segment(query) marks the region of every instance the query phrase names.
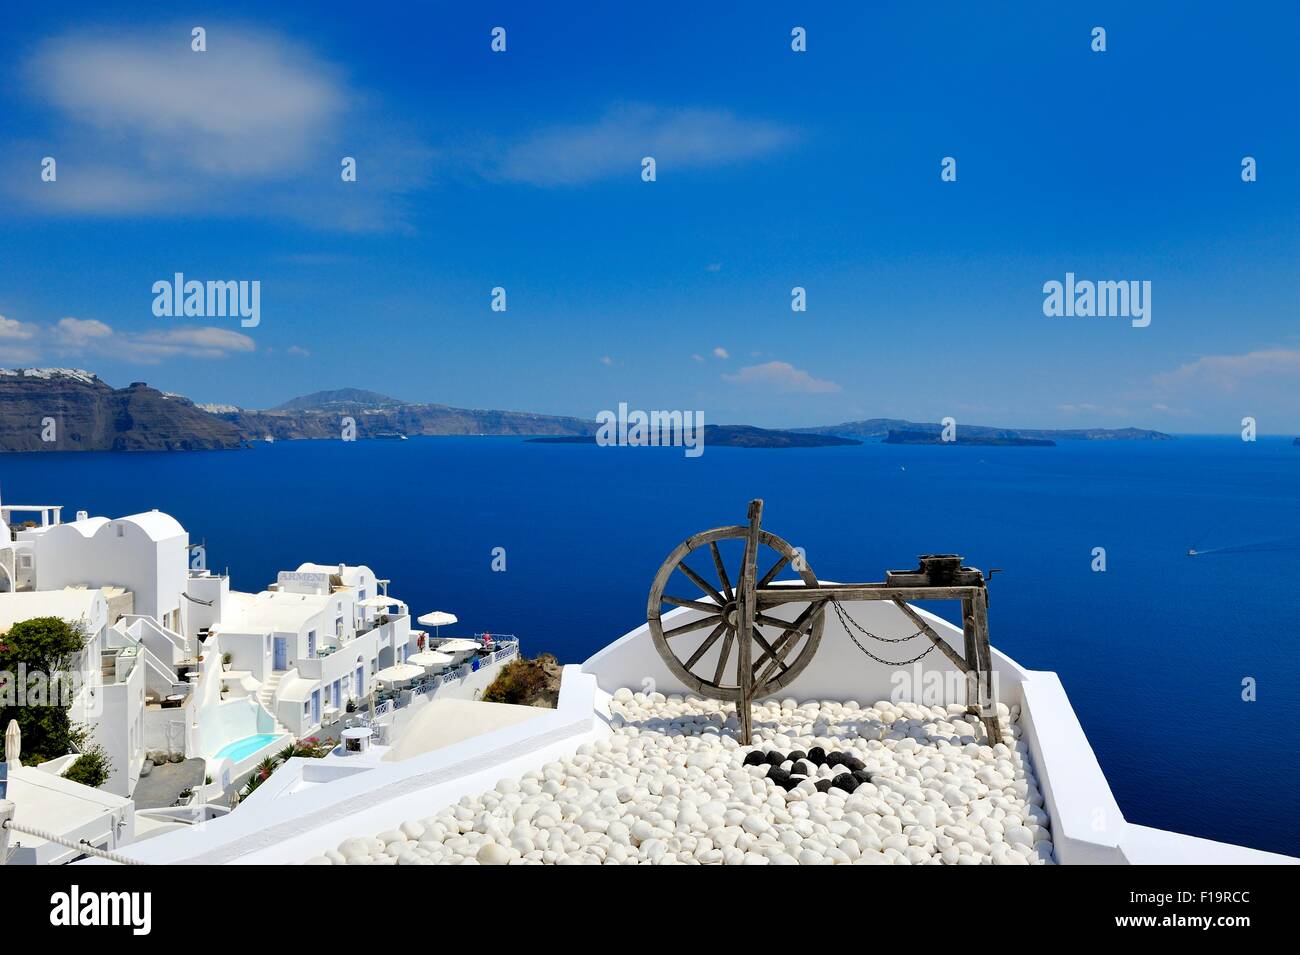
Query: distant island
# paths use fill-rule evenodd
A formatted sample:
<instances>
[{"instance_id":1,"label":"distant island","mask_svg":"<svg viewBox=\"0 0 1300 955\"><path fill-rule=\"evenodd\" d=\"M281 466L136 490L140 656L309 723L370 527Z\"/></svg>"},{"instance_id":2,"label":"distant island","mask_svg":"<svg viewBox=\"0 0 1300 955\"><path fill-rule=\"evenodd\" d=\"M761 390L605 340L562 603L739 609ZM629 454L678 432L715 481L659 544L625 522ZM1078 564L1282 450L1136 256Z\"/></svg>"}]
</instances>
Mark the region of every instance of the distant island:
<instances>
[{"instance_id":1,"label":"distant island","mask_svg":"<svg viewBox=\"0 0 1300 955\"><path fill-rule=\"evenodd\" d=\"M978 437L1043 439L1050 442L1074 440L1087 441L1155 441L1174 440L1172 435L1152 430L1134 428L1110 429L1014 429L957 423L958 440ZM942 424L917 422L900 419L874 418L828 426L793 429L800 432L858 438L886 438L891 431L939 434L943 429Z\"/></svg>"},{"instance_id":2,"label":"distant island","mask_svg":"<svg viewBox=\"0 0 1300 955\"><path fill-rule=\"evenodd\" d=\"M983 435L965 436L959 429L955 440L947 442L943 440L941 433L904 430L890 430L882 443L888 444L931 445L949 444L987 446L1054 447L1056 442L1049 439L999 435Z\"/></svg>"},{"instance_id":3,"label":"distant island","mask_svg":"<svg viewBox=\"0 0 1300 955\"><path fill-rule=\"evenodd\" d=\"M861 445L861 441L854 439L779 430L764 429L751 426L721 425L704 425L703 446L750 448L811 448ZM596 435L572 435L568 436L544 436L528 438L528 442L567 444L592 444L596 442Z\"/></svg>"},{"instance_id":4,"label":"distant island","mask_svg":"<svg viewBox=\"0 0 1300 955\"><path fill-rule=\"evenodd\" d=\"M315 392L264 410L247 409L231 404L197 404L183 395L160 391L140 381L115 389L90 371L67 368L0 369L0 451L131 451L235 449L265 440L340 439L345 419L350 419L357 439L460 435L511 436L562 443L593 443L599 426L595 420L518 411L461 408L439 404L409 402L371 391L349 388ZM849 446L874 438L890 444L936 443L943 426L895 419L870 419L823 427L772 430L746 425L707 425L705 445L746 448L803 448ZM958 444L1041 446L1060 440L1170 440L1170 435L1135 428L1050 431L957 425Z\"/></svg>"}]
</instances>

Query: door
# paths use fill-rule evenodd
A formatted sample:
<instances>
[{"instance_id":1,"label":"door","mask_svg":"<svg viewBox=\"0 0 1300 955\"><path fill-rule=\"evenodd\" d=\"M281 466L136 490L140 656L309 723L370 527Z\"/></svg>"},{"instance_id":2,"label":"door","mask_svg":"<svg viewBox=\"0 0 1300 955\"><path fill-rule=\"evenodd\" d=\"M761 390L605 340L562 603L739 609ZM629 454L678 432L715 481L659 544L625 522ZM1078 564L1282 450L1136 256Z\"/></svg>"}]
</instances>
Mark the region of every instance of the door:
<instances>
[{"instance_id":1,"label":"door","mask_svg":"<svg viewBox=\"0 0 1300 955\"><path fill-rule=\"evenodd\" d=\"M312 691L311 702L311 721L312 725L316 725L320 723L320 689Z\"/></svg>"},{"instance_id":2,"label":"door","mask_svg":"<svg viewBox=\"0 0 1300 955\"><path fill-rule=\"evenodd\" d=\"M340 709L341 691L341 680L335 680L332 685L331 694L331 706L336 709Z\"/></svg>"},{"instance_id":3,"label":"door","mask_svg":"<svg viewBox=\"0 0 1300 955\"><path fill-rule=\"evenodd\" d=\"M316 656L316 632L312 630L308 632L307 647L307 655L308 659L314 659Z\"/></svg>"},{"instance_id":4,"label":"door","mask_svg":"<svg viewBox=\"0 0 1300 955\"><path fill-rule=\"evenodd\" d=\"M358 666L355 672L355 697L360 699L364 694L364 666Z\"/></svg>"},{"instance_id":5,"label":"door","mask_svg":"<svg viewBox=\"0 0 1300 955\"><path fill-rule=\"evenodd\" d=\"M277 671L282 671L287 669L287 639L282 636L275 636L274 641L273 669Z\"/></svg>"}]
</instances>

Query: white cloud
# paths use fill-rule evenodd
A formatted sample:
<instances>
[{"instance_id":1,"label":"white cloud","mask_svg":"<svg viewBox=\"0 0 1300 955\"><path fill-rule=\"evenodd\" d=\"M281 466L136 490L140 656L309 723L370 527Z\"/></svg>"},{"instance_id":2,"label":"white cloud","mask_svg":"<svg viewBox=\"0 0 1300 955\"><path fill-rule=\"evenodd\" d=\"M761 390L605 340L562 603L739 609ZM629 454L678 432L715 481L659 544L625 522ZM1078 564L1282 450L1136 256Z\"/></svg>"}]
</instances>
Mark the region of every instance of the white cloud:
<instances>
[{"instance_id":1,"label":"white cloud","mask_svg":"<svg viewBox=\"0 0 1300 955\"><path fill-rule=\"evenodd\" d=\"M284 165L302 161L344 110L344 91L334 70L281 37L212 24L207 53L191 52L188 31L173 28L134 35L74 34L56 38L42 45L27 64L28 74L56 109L75 121L115 138L130 138L141 143L141 156L154 168L175 163L218 176L262 176L279 172Z\"/></svg>"},{"instance_id":2,"label":"white cloud","mask_svg":"<svg viewBox=\"0 0 1300 955\"><path fill-rule=\"evenodd\" d=\"M705 360L703 356L697 353L692 355L692 360L698 363L703 363Z\"/></svg>"},{"instance_id":3,"label":"white cloud","mask_svg":"<svg viewBox=\"0 0 1300 955\"><path fill-rule=\"evenodd\" d=\"M191 52L189 24L114 32L71 32L45 41L22 63L22 75L51 128L40 131L40 155L52 155L58 162L58 180L51 184L13 170L30 166L33 143L10 143L0 157L10 190L41 213L260 216L293 217L313 225L359 231L405 226L403 195L425 185L428 153L408 131L390 130L379 105L367 107L338 68L290 38L260 29L208 22L208 52ZM339 179L339 162L347 154L358 158L358 180L344 188Z\"/></svg>"},{"instance_id":4,"label":"white cloud","mask_svg":"<svg viewBox=\"0 0 1300 955\"><path fill-rule=\"evenodd\" d=\"M667 109L638 104L614 108L593 122L549 127L536 132L512 146L507 146L498 161L488 169L493 178L545 186L572 185L620 175L639 177L642 157L655 157L658 176L672 175L684 169L711 167L757 158L789 145L795 138L793 131L773 122L740 118L725 110L690 108Z\"/></svg>"},{"instance_id":5,"label":"white cloud","mask_svg":"<svg viewBox=\"0 0 1300 955\"><path fill-rule=\"evenodd\" d=\"M307 349L295 344L290 346L287 350L287 354L297 357L310 357L311 352Z\"/></svg>"},{"instance_id":6,"label":"white cloud","mask_svg":"<svg viewBox=\"0 0 1300 955\"><path fill-rule=\"evenodd\" d=\"M729 352L725 348L718 346L713 349L712 353L714 357L725 360L730 358Z\"/></svg>"},{"instance_id":7,"label":"white cloud","mask_svg":"<svg viewBox=\"0 0 1300 955\"><path fill-rule=\"evenodd\" d=\"M37 327L0 315L0 342L26 341L32 339L37 333Z\"/></svg>"},{"instance_id":8,"label":"white cloud","mask_svg":"<svg viewBox=\"0 0 1300 955\"><path fill-rule=\"evenodd\" d=\"M820 394L835 393L842 390L840 385L832 381L815 378L805 371L785 362L773 361L743 368L734 374L723 374L723 379L734 384L769 388L788 393Z\"/></svg>"},{"instance_id":9,"label":"white cloud","mask_svg":"<svg viewBox=\"0 0 1300 955\"><path fill-rule=\"evenodd\" d=\"M51 326L24 325L29 332L18 347L10 347L0 332L0 355L6 362L28 364L53 357L95 357L145 364L156 364L167 358L180 357L213 359L255 351L256 345L252 338L240 332L217 326L173 326L153 331L135 332L119 332L100 320L66 317ZM7 327L8 319L0 324L0 331Z\"/></svg>"},{"instance_id":10,"label":"white cloud","mask_svg":"<svg viewBox=\"0 0 1300 955\"><path fill-rule=\"evenodd\" d=\"M1232 392L1247 384L1263 379L1300 377L1300 349L1266 349L1235 355L1208 355L1173 370L1155 376L1155 384L1169 391L1187 389L1213 388L1225 392Z\"/></svg>"},{"instance_id":11,"label":"white cloud","mask_svg":"<svg viewBox=\"0 0 1300 955\"><path fill-rule=\"evenodd\" d=\"M55 339L59 345L69 348L80 348L90 344L96 340L110 337L113 333L111 328L104 323L94 319L84 320L66 316L56 324L54 330Z\"/></svg>"},{"instance_id":12,"label":"white cloud","mask_svg":"<svg viewBox=\"0 0 1300 955\"><path fill-rule=\"evenodd\" d=\"M601 363L606 366L612 366L614 362L611 356L605 355L600 358Z\"/></svg>"}]
</instances>

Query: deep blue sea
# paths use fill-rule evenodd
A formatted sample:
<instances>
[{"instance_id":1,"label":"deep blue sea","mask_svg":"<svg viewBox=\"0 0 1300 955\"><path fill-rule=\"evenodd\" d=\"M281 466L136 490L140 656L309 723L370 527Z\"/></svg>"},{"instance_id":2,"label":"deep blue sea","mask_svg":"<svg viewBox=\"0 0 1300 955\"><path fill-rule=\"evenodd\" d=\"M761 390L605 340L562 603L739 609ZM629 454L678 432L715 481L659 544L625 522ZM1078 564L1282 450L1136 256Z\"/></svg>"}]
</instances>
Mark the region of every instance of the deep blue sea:
<instances>
[{"instance_id":1,"label":"deep blue sea","mask_svg":"<svg viewBox=\"0 0 1300 955\"><path fill-rule=\"evenodd\" d=\"M206 542L209 568L230 570L234 587L255 591L303 561L367 563L418 613L443 608L460 616L459 633L486 630L519 634L529 654L545 650L574 663L642 621L652 575L670 550L691 532L743 521L749 498L765 498L764 527L806 550L810 567L825 580L873 580L927 552L961 552L975 567L1004 569L991 583L992 642L1027 667L1058 671L1128 820L1300 856L1297 623L1300 606L1300 450L1287 440L1185 437L1162 443L1064 443L1054 448L886 446L790 450L711 449L691 460L679 450L536 444L509 438L413 438L409 441L281 442L240 451L125 454L11 454L0 457L0 488L5 502L63 503L67 520L79 509L116 516L156 507L177 516L195 542ZM506 548L507 572L490 570L495 547ZM1106 548L1107 571L1092 571L1093 548ZM1242 701L1245 678L1256 680L1257 702Z\"/></svg>"}]
</instances>

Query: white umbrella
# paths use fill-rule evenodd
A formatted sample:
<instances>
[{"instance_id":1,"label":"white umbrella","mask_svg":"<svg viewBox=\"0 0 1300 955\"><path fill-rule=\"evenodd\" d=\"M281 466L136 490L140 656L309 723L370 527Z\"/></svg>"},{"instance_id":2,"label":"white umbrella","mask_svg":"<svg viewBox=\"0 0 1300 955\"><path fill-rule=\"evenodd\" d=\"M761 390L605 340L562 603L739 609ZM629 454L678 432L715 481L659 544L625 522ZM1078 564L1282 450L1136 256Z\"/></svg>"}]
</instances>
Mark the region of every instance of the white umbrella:
<instances>
[{"instance_id":1,"label":"white umbrella","mask_svg":"<svg viewBox=\"0 0 1300 955\"><path fill-rule=\"evenodd\" d=\"M19 724L12 718L4 734L5 754L6 761L11 768L16 768L20 766L21 734Z\"/></svg>"},{"instance_id":2,"label":"white umbrella","mask_svg":"<svg viewBox=\"0 0 1300 955\"><path fill-rule=\"evenodd\" d=\"M457 623L458 619L455 615L448 612L438 611L433 611L423 615L418 618L419 623L426 626L431 626L435 628L435 634L437 637L439 628L444 625L451 625Z\"/></svg>"},{"instance_id":3,"label":"white umbrella","mask_svg":"<svg viewBox=\"0 0 1300 955\"><path fill-rule=\"evenodd\" d=\"M392 606L398 606L402 602L394 598L376 596L358 602L358 605L362 607L380 609Z\"/></svg>"},{"instance_id":4,"label":"white umbrella","mask_svg":"<svg viewBox=\"0 0 1300 955\"><path fill-rule=\"evenodd\" d=\"M480 644L470 640L459 638L450 639L439 644L434 648L437 652L444 653L461 653L480 649Z\"/></svg>"},{"instance_id":5,"label":"white umbrella","mask_svg":"<svg viewBox=\"0 0 1300 955\"><path fill-rule=\"evenodd\" d=\"M378 671L373 677L377 681L389 684L407 681L424 675L423 667L402 663Z\"/></svg>"},{"instance_id":6,"label":"white umbrella","mask_svg":"<svg viewBox=\"0 0 1300 955\"><path fill-rule=\"evenodd\" d=\"M406 662L417 666L430 668L449 665L453 660L453 656L432 650L427 650L410 655Z\"/></svg>"}]
</instances>

